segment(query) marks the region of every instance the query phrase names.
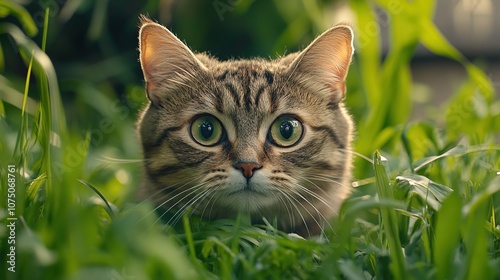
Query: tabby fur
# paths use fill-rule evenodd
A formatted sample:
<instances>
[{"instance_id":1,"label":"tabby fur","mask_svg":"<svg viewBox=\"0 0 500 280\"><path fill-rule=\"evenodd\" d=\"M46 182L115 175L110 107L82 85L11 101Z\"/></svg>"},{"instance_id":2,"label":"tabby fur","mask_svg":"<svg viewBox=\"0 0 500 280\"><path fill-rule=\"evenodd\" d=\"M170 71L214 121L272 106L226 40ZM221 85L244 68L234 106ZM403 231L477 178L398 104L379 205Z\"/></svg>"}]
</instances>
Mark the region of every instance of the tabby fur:
<instances>
[{"instance_id":1,"label":"tabby fur","mask_svg":"<svg viewBox=\"0 0 500 280\"><path fill-rule=\"evenodd\" d=\"M280 229L309 236L319 233L337 213L342 202L351 193L351 142L354 130L352 120L343 103L346 91L345 80L353 52L351 27L344 25L337 25L326 31L301 52L292 53L274 60L252 59L221 61L202 53L195 54L166 28L148 19L142 19L139 37L140 61L145 79L147 96L150 101L139 120L138 127L143 149L145 176L142 188L155 203L165 211L173 211L177 220L188 208L207 219L233 218L240 212L249 214L254 222L261 222L263 217L270 221L276 218ZM213 146L202 146L194 140L191 131L194 119L206 115L215 117L222 126L225 137ZM289 116L302 124L302 135L297 143L288 147L277 146L269 137L272 124L281 116Z\"/></svg>"}]
</instances>

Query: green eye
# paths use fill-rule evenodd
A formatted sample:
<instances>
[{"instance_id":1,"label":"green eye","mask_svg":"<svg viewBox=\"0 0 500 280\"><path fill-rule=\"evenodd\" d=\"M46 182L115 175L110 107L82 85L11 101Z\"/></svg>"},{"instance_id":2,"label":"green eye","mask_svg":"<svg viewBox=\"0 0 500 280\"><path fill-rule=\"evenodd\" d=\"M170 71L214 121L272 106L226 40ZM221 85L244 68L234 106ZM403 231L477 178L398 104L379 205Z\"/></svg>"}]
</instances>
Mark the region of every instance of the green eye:
<instances>
[{"instance_id":1,"label":"green eye","mask_svg":"<svg viewBox=\"0 0 500 280\"><path fill-rule=\"evenodd\" d=\"M213 146L219 143L222 138L223 134L223 129L222 125L218 119L210 115L202 115L197 118L192 122L190 130L192 138L198 143L204 146Z\"/></svg>"},{"instance_id":2,"label":"green eye","mask_svg":"<svg viewBox=\"0 0 500 280\"><path fill-rule=\"evenodd\" d=\"M269 135L272 141L277 145L283 147L289 147L299 142L302 136L303 132L303 127L301 122L292 116L281 116L276 119L271 126Z\"/></svg>"}]
</instances>

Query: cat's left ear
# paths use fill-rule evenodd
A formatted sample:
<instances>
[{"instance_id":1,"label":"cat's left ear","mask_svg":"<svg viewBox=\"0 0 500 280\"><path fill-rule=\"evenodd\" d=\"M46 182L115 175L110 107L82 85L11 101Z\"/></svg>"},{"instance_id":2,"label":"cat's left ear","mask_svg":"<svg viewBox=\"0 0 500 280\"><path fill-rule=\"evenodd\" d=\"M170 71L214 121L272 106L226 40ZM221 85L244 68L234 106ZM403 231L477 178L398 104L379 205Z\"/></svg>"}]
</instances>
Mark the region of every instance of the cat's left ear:
<instances>
[{"instance_id":1,"label":"cat's left ear","mask_svg":"<svg viewBox=\"0 0 500 280\"><path fill-rule=\"evenodd\" d=\"M307 48L302 51L292 63L290 70L293 75L300 75L299 79L318 92L323 92L331 97L332 102L339 102L345 98L346 90L345 81L351 61L354 49L353 44L353 31L348 25L337 25L326 31L314 40Z\"/></svg>"}]
</instances>

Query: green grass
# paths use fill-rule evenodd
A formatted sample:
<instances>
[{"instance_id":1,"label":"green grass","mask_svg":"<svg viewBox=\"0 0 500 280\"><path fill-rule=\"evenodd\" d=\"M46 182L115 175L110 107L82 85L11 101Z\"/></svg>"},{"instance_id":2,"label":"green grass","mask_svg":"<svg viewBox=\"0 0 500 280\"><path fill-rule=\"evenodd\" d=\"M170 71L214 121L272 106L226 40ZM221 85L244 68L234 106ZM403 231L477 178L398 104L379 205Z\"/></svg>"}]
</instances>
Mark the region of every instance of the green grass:
<instances>
[{"instance_id":1,"label":"green grass","mask_svg":"<svg viewBox=\"0 0 500 280\"><path fill-rule=\"evenodd\" d=\"M0 220L0 271L2 279L354 279L500 279L500 253L500 102L485 74L450 45L432 23L433 1L403 1L399 7L391 6L391 1L377 0L377 4L391 16L391 46L387 59L380 61L380 43L378 35L366 31L374 21L373 6L367 1L350 1L357 18L357 52L349 77L349 95L347 101L356 119L358 130L355 151L370 158L356 157L355 194L343 204L339 217L332 222L333 229L318 237L307 239L277 231L272 220L262 225L250 225L246 216L239 216L233 220L207 221L185 215L175 227L166 226L149 202L136 203L132 197L140 181L140 152L133 130L136 111L145 101L141 84L129 84L125 89L126 104L116 101L112 86L83 79L58 81L52 62L45 52L50 14L46 10L40 47L29 37L39 33L29 11L11 1L0 1L0 17L15 17L17 24L0 22L0 36L12 38L1 42L2 51L13 47L26 66L24 76L10 72L5 58L1 53L0 94ZM439 109L442 114L410 122L412 84L409 63L416 45L420 42L435 53L462 63L469 75L445 106ZM289 27L280 39L283 43L308 31L307 24L324 31L321 3L294 0L288 8L276 3L277 9L289 15L304 8L307 12L304 17L287 16ZM9 173L15 175L16 259L16 273L8 272L9 234L8 183ZM75 104L63 103L61 91L76 91ZM90 119L90 126L66 117L75 114ZM235 13L244 14L252 3L236 7ZM9 165L15 165L15 172L9 171Z\"/></svg>"}]
</instances>

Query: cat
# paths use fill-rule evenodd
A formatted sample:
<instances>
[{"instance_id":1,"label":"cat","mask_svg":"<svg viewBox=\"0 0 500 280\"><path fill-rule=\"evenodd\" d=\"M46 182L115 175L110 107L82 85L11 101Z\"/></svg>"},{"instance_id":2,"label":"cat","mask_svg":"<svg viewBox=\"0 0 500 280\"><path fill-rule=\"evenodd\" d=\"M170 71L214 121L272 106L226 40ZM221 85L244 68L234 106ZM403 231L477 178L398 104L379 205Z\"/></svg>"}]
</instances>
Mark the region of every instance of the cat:
<instances>
[{"instance_id":1,"label":"cat","mask_svg":"<svg viewBox=\"0 0 500 280\"><path fill-rule=\"evenodd\" d=\"M174 211L177 219L188 209L207 219L234 218L238 212L248 213L254 223L262 222L263 217L270 221L276 220L280 230L307 236L320 234L331 218L336 215L342 202L350 194L352 163L350 151L354 128L353 122L343 103L346 92L345 80L353 53L353 32L348 25L336 25L322 34L303 50L273 60L251 59L220 61L203 53L195 54L164 26L142 17L139 35L140 62L145 82L145 89L149 102L138 121L138 128L143 150L145 175L143 189L163 211Z\"/></svg>"}]
</instances>

